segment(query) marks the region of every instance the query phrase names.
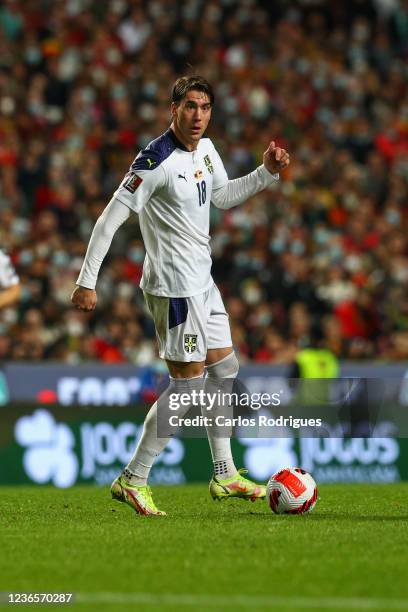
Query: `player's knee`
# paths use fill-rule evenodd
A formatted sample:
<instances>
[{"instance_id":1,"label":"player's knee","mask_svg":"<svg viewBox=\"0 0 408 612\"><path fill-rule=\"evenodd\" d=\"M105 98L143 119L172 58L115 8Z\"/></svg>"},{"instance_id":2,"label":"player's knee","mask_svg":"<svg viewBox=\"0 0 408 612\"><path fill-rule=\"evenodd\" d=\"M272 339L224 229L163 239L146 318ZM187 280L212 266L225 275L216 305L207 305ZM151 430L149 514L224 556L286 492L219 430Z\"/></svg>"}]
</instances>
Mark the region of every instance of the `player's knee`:
<instances>
[{"instance_id":1,"label":"player's knee","mask_svg":"<svg viewBox=\"0 0 408 612\"><path fill-rule=\"evenodd\" d=\"M204 372L204 362L187 362L187 363L167 361L167 364L170 375L173 379L177 380L194 378L202 376Z\"/></svg>"},{"instance_id":2,"label":"player's knee","mask_svg":"<svg viewBox=\"0 0 408 612\"><path fill-rule=\"evenodd\" d=\"M238 375L239 369L239 364L238 360L234 351L218 362L207 366L208 377L220 379L225 378L234 378Z\"/></svg>"}]
</instances>

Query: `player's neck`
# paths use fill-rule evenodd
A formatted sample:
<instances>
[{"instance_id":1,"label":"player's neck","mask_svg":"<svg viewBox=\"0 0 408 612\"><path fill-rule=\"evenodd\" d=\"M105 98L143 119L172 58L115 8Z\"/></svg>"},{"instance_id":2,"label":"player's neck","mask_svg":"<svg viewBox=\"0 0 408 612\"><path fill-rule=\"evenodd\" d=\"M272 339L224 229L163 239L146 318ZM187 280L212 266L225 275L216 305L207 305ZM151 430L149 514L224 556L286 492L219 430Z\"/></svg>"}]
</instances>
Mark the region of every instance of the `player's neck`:
<instances>
[{"instance_id":1,"label":"player's neck","mask_svg":"<svg viewBox=\"0 0 408 612\"><path fill-rule=\"evenodd\" d=\"M196 150L198 146L198 142L190 142L185 139L175 123L173 121L170 126L170 128L174 133L177 139L178 140L182 143L187 150L191 152Z\"/></svg>"}]
</instances>

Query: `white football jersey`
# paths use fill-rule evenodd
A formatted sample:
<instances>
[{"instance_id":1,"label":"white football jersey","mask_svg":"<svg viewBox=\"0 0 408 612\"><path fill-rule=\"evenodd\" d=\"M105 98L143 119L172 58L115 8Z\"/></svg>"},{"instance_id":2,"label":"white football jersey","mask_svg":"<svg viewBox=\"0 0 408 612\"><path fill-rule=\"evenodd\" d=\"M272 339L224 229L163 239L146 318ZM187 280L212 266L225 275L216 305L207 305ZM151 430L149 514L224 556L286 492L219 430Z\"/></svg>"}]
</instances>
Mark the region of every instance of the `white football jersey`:
<instances>
[{"instance_id":1,"label":"white football jersey","mask_svg":"<svg viewBox=\"0 0 408 612\"><path fill-rule=\"evenodd\" d=\"M248 175L229 181L222 162L210 139L206 138L201 139L196 150L189 152L170 128L139 154L94 227L82 268L77 281L78 285L91 289L95 288L99 270L115 232L133 211L139 215L139 222L146 250L141 287L145 292L162 297L191 297L207 291L213 283L211 276L211 255L209 229L209 208L211 203L219 208L226 209L238 205L265 188L280 176L272 174L262 165Z\"/></svg>"},{"instance_id":2,"label":"white football jersey","mask_svg":"<svg viewBox=\"0 0 408 612\"><path fill-rule=\"evenodd\" d=\"M19 283L19 278L11 262L10 257L0 250L0 289L6 289Z\"/></svg>"},{"instance_id":3,"label":"white football jersey","mask_svg":"<svg viewBox=\"0 0 408 612\"><path fill-rule=\"evenodd\" d=\"M209 289L213 282L211 275L211 255L209 229L209 211L211 202L221 208L228 208L243 201L279 177L270 173L262 166L252 173L234 181L229 181L221 159L210 138L201 138L195 151L188 151L176 137L173 130L169 129L138 155L113 197L139 215L139 222L146 250L142 279L140 285L143 290L154 295L172 297L187 297L202 293Z\"/></svg>"}]
</instances>

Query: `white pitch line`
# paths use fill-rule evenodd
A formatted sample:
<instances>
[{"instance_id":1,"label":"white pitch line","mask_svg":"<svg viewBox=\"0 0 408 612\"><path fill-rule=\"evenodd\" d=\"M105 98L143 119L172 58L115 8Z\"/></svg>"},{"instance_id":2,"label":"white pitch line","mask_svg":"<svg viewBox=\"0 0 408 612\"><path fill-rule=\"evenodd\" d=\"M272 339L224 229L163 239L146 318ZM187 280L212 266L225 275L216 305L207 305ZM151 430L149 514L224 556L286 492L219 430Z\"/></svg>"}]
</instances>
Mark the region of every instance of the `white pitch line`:
<instances>
[{"instance_id":1,"label":"white pitch line","mask_svg":"<svg viewBox=\"0 0 408 612\"><path fill-rule=\"evenodd\" d=\"M242 606L255 608L268 607L272 608L278 606L285 608L326 609L330 608L345 610L349 609L366 610L408 610L408 599L385 599L358 597L295 597L244 595L218 596L186 594L174 594L132 593L97 592L93 593L77 593L74 600L75 604L103 603L124 604L139 604L168 606L188 606L192 607L203 606L212 607L220 609L227 607L238 607Z\"/></svg>"}]
</instances>

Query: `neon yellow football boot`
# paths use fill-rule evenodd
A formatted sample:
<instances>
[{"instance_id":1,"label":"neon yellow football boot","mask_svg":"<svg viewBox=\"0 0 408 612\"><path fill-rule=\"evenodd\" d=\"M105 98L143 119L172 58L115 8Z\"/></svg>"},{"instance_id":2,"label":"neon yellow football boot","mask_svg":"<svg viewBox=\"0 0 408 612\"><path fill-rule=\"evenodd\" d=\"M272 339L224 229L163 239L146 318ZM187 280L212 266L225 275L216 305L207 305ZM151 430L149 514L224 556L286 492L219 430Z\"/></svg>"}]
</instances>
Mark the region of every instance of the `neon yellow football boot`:
<instances>
[{"instance_id":1,"label":"neon yellow football boot","mask_svg":"<svg viewBox=\"0 0 408 612\"><path fill-rule=\"evenodd\" d=\"M210 482L209 489L212 499L221 501L228 498L236 497L254 502L258 499L264 499L266 495L266 489L264 485L259 485L241 476L249 471L241 467L233 478L225 479L217 479L217 477L213 476Z\"/></svg>"},{"instance_id":2,"label":"neon yellow football boot","mask_svg":"<svg viewBox=\"0 0 408 612\"><path fill-rule=\"evenodd\" d=\"M166 512L159 510L154 503L151 490L148 485L140 485L138 486L129 484L122 474L114 480L111 486L111 492L112 498L118 501L126 503L139 514L147 516L150 515L161 516L165 516Z\"/></svg>"}]
</instances>

